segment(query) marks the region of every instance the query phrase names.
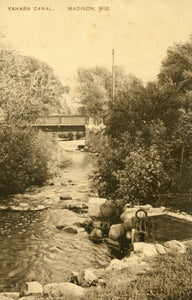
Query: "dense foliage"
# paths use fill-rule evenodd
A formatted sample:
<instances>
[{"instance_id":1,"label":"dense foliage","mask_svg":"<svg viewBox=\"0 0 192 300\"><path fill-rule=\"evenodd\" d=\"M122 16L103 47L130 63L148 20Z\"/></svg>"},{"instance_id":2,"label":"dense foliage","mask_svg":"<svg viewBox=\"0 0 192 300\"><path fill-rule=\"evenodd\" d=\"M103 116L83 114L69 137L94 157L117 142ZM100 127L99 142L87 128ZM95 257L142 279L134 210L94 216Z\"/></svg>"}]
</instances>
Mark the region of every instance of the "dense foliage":
<instances>
[{"instance_id":1,"label":"dense foliage","mask_svg":"<svg viewBox=\"0 0 192 300\"><path fill-rule=\"evenodd\" d=\"M52 69L46 64L34 58L20 55L11 50L1 47L0 52L0 107L3 111L6 122L10 123L14 122L28 122L33 121L40 115L57 112L61 106L63 93L65 92L65 88L54 74Z\"/></svg>"},{"instance_id":2,"label":"dense foliage","mask_svg":"<svg viewBox=\"0 0 192 300\"><path fill-rule=\"evenodd\" d=\"M104 67L97 66L93 68L79 68L77 72L77 95L79 98L81 105L79 109L82 114L86 114L92 117L104 117L107 112L109 107L111 103L112 91L112 75L110 71ZM119 67L115 67L115 89L117 93L123 91L125 86L129 81L128 79L139 81L135 77L130 75L126 75L123 69Z\"/></svg>"},{"instance_id":3,"label":"dense foliage","mask_svg":"<svg viewBox=\"0 0 192 300\"><path fill-rule=\"evenodd\" d=\"M1 46L0 53L0 115L2 123L0 129L0 195L4 195L24 191L26 187L35 184L42 184L50 177L50 164L52 156L52 149L54 144L51 138L43 133L36 130L31 126L39 116L52 112L57 112L61 106L61 99L65 89L55 75L52 70L48 65L30 57L22 56Z\"/></svg>"},{"instance_id":4,"label":"dense foliage","mask_svg":"<svg viewBox=\"0 0 192 300\"><path fill-rule=\"evenodd\" d=\"M122 77L120 81L116 82L116 92L114 101L109 103L107 112L104 119L106 127L102 134L99 138L100 142L95 144L95 149L98 153L98 167L94 177L94 184L100 196L118 198L124 198L128 201L139 203L155 203L161 194L170 193L190 193L192 186L191 182L192 168L192 115L191 111L192 103L192 88L191 65L188 63L192 61L192 41L182 45L178 45L168 50L167 58L163 61L159 79L155 82L149 82L145 87L141 81L134 77L126 76ZM182 63L177 61L178 54ZM177 78L177 72L181 73Z\"/></svg>"},{"instance_id":5,"label":"dense foliage","mask_svg":"<svg viewBox=\"0 0 192 300\"><path fill-rule=\"evenodd\" d=\"M79 94L82 106L81 109L83 112L91 116L101 116L107 105L110 98L111 90L111 75L109 71L103 67L97 67L93 68L82 68L78 69L77 76L78 83L79 87Z\"/></svg>"},{"instance_id":6,"label":"dense foliage","mask_svg":"<svg viewBox=\"0 0 192 300\"><path fill-rule=\"evenodd\" d=\"M13 193L24 192L26 188L31 185L41 185L48 179L50 175L50 171L49 166L51 162L52 153L53 149L53 144L48 136L42 132L38 132L31 128L23 128L2 126L0 129L0 145L1 143L0 152L0 195L13 194Z\"/></svg>"}]
</instances>

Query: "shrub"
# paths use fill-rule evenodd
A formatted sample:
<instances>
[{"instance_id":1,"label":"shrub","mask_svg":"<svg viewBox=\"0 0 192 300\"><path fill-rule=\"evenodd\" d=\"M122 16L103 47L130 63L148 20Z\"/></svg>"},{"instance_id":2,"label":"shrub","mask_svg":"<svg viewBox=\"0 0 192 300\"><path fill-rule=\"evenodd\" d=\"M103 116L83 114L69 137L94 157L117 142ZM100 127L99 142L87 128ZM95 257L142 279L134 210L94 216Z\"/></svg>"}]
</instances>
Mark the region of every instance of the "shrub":
<instances>
[{"instance_id":1,"label":"shrub","mask_svg":"<svg viewBox=\"0 0 192 300\"><path fill-rule=\"evenodd\" d=\"M50 176L50 170L52 162L52 157L53 141L50 140L50 136L34 129L30 127L21 128L13 126L2 126L0 129L0 145L1 143L0 152L0 195L12 194L14 193L23 192L28 186L33 185L42 185Z\"/></svg>"},{"instance_id":2,"label":"shrub","mask_svg":"<svg viewBox=\"0 0 192 300\"><path fill-rule=\"evenodd\" d=\"M165 171L156 147L152 146L147 150L141 148L135 151L131 151L129 155L124 159L125 167L121 170L114 171L115 177L119 181L118 188L116 192L119 197L129 196L129 201L140 204L149 203L153 203L156 197L161 191L165 183L169 181L169 177Z\"/></svg>"},{"instance_id":3,"label":"shrub","mask_svg":"<svg viewBox=\"0 0 192 300\"><path fill-rule=\"evenodd\" d=\"M152 203L158 194L166 188L170 181L168 174L166 171L162 162L162 158L158 150L156 145L150 146L148 147L144 145L140 141L135 139L135 144L131 143L131 136L126 132L121 137L121 139L115 139L102 133L97 136L98 143L95 142L95 148L98 153L97 166L93 179L93 185L98 192L100 196L104 197L119 198L123 198L128 201L144 203L145 202Z\"/></svg>"}]
</instances>

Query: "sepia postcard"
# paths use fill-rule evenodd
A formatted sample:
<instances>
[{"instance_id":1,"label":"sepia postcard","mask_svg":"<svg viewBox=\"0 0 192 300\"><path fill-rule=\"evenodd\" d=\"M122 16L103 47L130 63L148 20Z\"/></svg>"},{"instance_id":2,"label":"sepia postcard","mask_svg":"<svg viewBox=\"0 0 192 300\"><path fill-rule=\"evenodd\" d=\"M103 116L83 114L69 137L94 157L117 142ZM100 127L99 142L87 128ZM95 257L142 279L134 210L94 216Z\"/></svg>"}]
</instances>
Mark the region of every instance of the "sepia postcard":
<instances>
[{"instance_id":1,"label":"sepia postcard","mask_svg":"<svg viewBox=\"0 0 192 300\"><path fill-rule=\"evenodd\" d=\"M192 169L192 0L0 0L0 300L75 299L181 299L186 300L191 299L192 204L192 187L191 183Z\"/></svg>"}]
</instances>

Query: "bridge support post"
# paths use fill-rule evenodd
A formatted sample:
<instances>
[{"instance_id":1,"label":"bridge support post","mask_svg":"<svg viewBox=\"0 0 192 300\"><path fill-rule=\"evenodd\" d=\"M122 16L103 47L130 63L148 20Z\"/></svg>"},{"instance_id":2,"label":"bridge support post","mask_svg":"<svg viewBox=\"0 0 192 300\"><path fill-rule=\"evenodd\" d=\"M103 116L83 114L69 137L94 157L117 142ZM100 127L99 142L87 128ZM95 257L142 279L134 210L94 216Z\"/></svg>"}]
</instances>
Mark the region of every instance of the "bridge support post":
<instances>
[{"instance_id":1,"label":"bridge support post","mask_svg":"<svg viewBox=\"0 0 192 300\"><path fill-rule=\"evenodd\" d=\"M77 138L77 132L72 132L73 138L73 140L76 140Z\"/></svg>"}]
</instances>

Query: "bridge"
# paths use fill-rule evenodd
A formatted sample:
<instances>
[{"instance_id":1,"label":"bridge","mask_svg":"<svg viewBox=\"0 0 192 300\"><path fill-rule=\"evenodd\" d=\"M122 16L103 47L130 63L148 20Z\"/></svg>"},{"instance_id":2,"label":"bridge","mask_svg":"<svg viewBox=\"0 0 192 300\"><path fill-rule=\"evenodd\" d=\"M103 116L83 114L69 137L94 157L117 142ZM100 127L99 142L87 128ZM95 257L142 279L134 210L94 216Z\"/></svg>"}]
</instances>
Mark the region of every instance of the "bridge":
<instances>
[{"instance_id":1,"label":"bridge","mask_svg":"<svg viewBox=\"0 0 192 300\"><path fill-rule=\"evenodd\" d=\"M90 117L85 115L66 115L64 116L60 115L56 115L54 116L42 116L38 118L34 124L32 124L32 127L38 128L46 132L51 132L59 134L57 135L62 135L69 134L75 138L78 133L83 136L85 136L86 130L86 126L90 125L90 124L94 125L98 125L102 123L103 122L102 118L95 117L93 118ZM0 124L4 124L3 120L4 119L0 120ZM10 126L12 125L7 125Z\"/></svg>"},{"instance_id":2,"label":"bridge","mask_svg":"<svg viewBox=\"0 0 192 300\"><path fill-rule=\"evenodd\" d=\"M65 133L71 133L73 136L74 139L76 135L78 133L85 135L86 130L86 126L91 124L96 125L97 125L101 124L103 120L102 119L97 117L93 118L83 115L74 115L64 116L59 115L55 116L43 116L38 118L35 124L33 124L33 127L39 128L44 131L47 132L53 132L59 134L57 135L61 135Z\"/></svg>"},{"instance_id":3,"label":"bridge","mask_svg":"<svg viewBox=\"0 0 192 300\"><path fill-rule=\"evenodd\" d=\"M34 125L32 126L42 129L43 131L50 132L85 132L85 126L89 124L89 117L87 116L71 115L73 116L47 116L39 117Z\"/></svg>"}]
</instances>

